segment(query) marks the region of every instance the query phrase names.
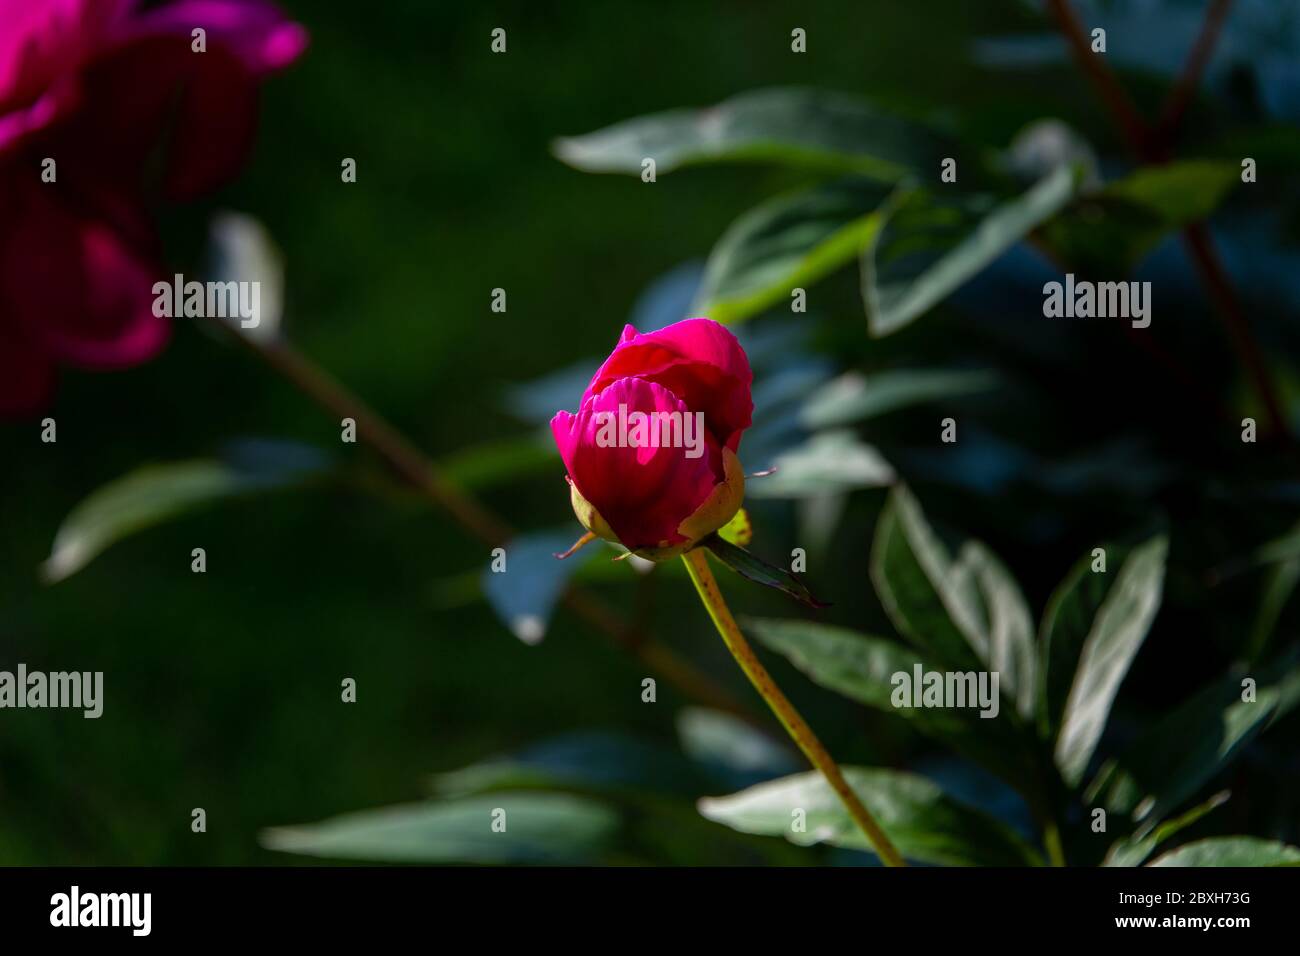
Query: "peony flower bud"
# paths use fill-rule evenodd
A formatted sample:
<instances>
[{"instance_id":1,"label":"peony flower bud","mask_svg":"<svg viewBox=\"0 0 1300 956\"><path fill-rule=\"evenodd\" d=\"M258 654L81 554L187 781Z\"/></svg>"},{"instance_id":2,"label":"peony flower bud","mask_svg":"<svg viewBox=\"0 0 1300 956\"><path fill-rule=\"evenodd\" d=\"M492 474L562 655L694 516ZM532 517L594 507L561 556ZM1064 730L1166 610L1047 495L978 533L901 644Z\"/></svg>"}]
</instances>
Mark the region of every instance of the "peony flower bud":
<instances>
[{"instance_id":1,"label":"peony flower bud","mask_svg":"<svg viewBox=\"0 0 1300 956\"><path fill-rule=\"evenodd\" d=\"M692 318L644 335L627 325L617 346L586 387L577 414L559 411L550 424L567 471L574 511L582 525L598 537L617 543L643 558L661 561L681 554L727 523L741 507L745 480L736 454L742 432L750 425L753 407L751 393L752 373L744 352L732 332L708 318Z\"/></svg>"}]
</instances>

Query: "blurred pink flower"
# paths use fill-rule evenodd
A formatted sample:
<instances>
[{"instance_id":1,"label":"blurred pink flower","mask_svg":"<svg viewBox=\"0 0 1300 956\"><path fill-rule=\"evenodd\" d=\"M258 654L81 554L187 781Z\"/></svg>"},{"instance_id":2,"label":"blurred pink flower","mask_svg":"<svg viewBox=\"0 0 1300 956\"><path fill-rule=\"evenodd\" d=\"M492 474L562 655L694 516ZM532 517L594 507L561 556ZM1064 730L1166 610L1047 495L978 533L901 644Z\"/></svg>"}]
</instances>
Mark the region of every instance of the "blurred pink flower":
<instances>
[{"instance_id":1,"label":"blurred pink flower","mask_svg":"<svg viewBox=\"0 0 1300 956\"><path fill-rule=\"evenodd\" d=\"M59 363L95 369L129 366L153 357L167 340L167 319L154 316L152 286L164 271L146 200L147 172L159 184L164 199L188 200L220 184L236 172L249 152L256 123L256 93L262 77L293 62L306 47L306 31L264 0L182 0L154 5L137 0L0 0L0 415L31 413L49 400ZM44 160L56 161L56 181L43 182ZM193 30L205 30L205 52L194 51Z\"/></svg>"}]
</instances>

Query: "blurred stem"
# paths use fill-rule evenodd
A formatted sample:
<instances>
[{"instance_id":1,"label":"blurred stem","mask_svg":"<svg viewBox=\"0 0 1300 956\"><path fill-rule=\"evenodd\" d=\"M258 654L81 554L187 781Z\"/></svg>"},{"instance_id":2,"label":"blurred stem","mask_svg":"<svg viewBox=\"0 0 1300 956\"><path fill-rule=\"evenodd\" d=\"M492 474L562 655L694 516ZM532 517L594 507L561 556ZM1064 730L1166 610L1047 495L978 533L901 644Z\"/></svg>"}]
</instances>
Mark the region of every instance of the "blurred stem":
<instances>
[{"instance_id":1,"label":"blurred stem","mask_svg":"<svg viewBox=\"0 0 1300 956\"><path fill-rule=\"evenodd\" d=\"M744 673L778 718L790 736L815 768L825 777L884 864L888 866L906 866L902 857L845 779L839 767L802 717L775 683L757 657L732 616L708 564L706 549L696 548L682 555L692 581L722 639Z\"/></svg>"},{"instance_id":2,"label":"blurred stem","mask_svg":"<svg viewBox=\"0 0 1300 956\"><path fill-rule=\"evenodd\" d=\"M354 419L358 438L380 456L403 480L447 512L468 532L492 547L505 545L514 533L512 528L468 493L444 477L433 462L404 435L319 366L282 339L257 341L222 323L224 329L317 404L341 418ZM571 585L562 598L566 607L608 636L689 697L703 705L729 713L753 725L763 726L758 717L691 663L626 620L595 596Z\"/></svg>"},{"instance_id":3,"label":"blurred stem","mask_svg":"<svg viewBox=\"0 0 1300 956\"><path fill-rule=\"evenodd\" d=\"M1172 145L1186 111L1192 100L1215 47L1223 24L1231 7L1232 0L1212 0L1199 34L1175 86L1166 101L1156 131L1157 140L1167 147Z\"/></svg>"},{"instance_id":4,"label":"blurred stem","mask_svg":"<svg viewBox=\"0 0 1300 956\"><path fill-rule=\"evenodd\" d=\"M1098 91L1138 162L1146 164L1163 164L1171 159L1170 145L1212 52L1231 3L1217 0L1210 5L1201 33L1190 53L1158 127L1153 130L1143 118L1103 56L1092 52L1086 31L1068 0L1048 0L1048 5L1069 44L1075 60ZM1197 222L1183 229L1184 242L1203 286L1210 294L1240 361L1268 417L1270 435L1291 442L1291 435L1278 393L1233 284L1213 247L1207 227Z\"/></svg>"}]
</instances>

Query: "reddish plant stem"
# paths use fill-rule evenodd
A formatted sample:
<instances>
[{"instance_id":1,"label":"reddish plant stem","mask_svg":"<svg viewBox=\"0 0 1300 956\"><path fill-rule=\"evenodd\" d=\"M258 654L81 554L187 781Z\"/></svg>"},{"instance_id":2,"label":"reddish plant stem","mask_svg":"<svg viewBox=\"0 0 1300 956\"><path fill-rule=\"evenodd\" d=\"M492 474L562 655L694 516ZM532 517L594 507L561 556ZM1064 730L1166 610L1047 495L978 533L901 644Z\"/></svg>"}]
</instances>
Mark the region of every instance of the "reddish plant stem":
<instances>
[{"instance_id":1,"label":"reddish plant stem","mask_svg":"<svg viewBox=\"0 0 1300 956\"><path fill-rule=\"evenodd\" d=\"M1198 88L1205 69L1212 55L1224 22L1231 7L1232 0L1212 0L1198 37L1189 55L1179 78L1167 100L1156 128L1156 141L1168 147L1172 146L1184 116Z\"/></svg>"},{"instance_id":2,"label":"reddish plant stem","mask_svg":"<svg viewBox=\"0 0 1300 956\"><path fill-rule=\"evenodd\" d=\"M433 462L408 439L368 405L285 340L257 341L230 327L222 326L237 340L317 404L340 418L354 419L358 438L387 463L398 476L452 516L465 530L489 546L505 545L514 534L513 528L444 476ZM756 714L684 658L624 618L596 596L572 585L561 598L564 605L696 702L731 714L761 729L767 726Z\"/></svg>"},{"instance_id":3,"label":"reddish plant stem","mask_svg":"<svg viewBox=\"0 0 1300 956\"><path fill-rule=\"evenodd\" d=\"M1157 131L1150 128L1102 55L1092 53L1085 29L1067 0L1049 0L1048 4L1076 59L1105 103L1136 159L1143 164L1160 164L1170 161L1169 137L1176 131L1209 59L1231 3L1218 0L1213 4L1164 113L1165 118ZM1216 254L1208 230L1202 222L1185 227L1182 235L1200 280L1215 304L1217 313L1266 413L1270 436L1291 443L1291 435L1278 393L1230 276Z\"/></svg>"}]
</instances>

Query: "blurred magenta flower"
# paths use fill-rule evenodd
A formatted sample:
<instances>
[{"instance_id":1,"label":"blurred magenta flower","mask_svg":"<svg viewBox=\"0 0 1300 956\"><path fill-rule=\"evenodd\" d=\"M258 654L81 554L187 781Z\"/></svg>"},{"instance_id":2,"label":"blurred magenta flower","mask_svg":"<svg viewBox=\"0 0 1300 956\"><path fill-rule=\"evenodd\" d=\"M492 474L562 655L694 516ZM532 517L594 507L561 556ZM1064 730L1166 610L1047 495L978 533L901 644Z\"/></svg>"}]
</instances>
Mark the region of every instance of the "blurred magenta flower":
<instances>
[{"instance_id":1,"label":"blurred magenta flower","mask_svg":"<svg viewBox=\"0 0 1300 956\"><path fill-rule=\"evenodd\" d=\"M150 5L136 0L0 0L0 415L36 411L49 399L59 363L90 368L124 367L144 361L159 352L168 335L167 319L153 315L151 287L164 271L147 204L147 174L154 174L164 199L188 200L220 184L236 172L249 152L255 128L257 87L262 77L293 62L306 47L306 31L264 0L189 0ZM54 161L54 182L42 181L47 159ZM204 52L196 52L194 30L204 30Z\"/></svg>"},{"instance_id":2,"label":"blurred magenta flower","mask_svg":"<svg viewBox=\"0 0 1300 956\"><path fill-rule=\"evenodd\" d=\"M595 374L583 395L576 415L560 410L550 424L567 470L574 512L588 531L653 561L676 556L728 522L741 507L745 482L736 454L742 433L750 425L753 407L751 395L752 372L742 347L731 332L708 318L692 318L644 335L628 325L614 351Z\"/></svg>"}]
</instances>

